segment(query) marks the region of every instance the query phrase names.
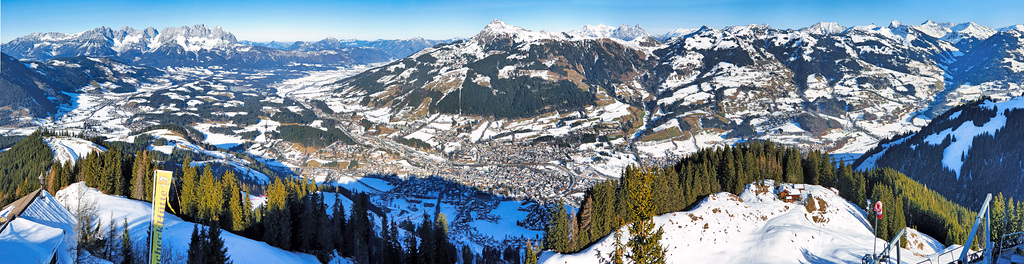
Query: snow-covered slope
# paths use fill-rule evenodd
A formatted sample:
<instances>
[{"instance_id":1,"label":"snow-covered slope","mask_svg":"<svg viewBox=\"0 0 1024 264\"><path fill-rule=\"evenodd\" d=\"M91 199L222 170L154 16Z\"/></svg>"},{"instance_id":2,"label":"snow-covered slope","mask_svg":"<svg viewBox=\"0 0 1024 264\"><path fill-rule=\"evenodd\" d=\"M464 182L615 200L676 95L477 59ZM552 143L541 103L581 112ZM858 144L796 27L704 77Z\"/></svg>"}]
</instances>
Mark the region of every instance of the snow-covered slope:
<instances>
[{"instance_id":1,"label":"snow-covered slope","mask_svg":"<svg viewBox=\"0 0 1024 264\"><path fill-rule=\"evenodd\" d=\"M103 152L107 149L85 139L70 137L55 136L53 137L46 137L44 140L50 147L53 151L53 155L56 162L62 163L69 163L74 164L80 159L85 157L93 152Z\"/></svg>"},{"instance_id":2,"label":"snow-covered slope","mask_svg":"<svg viewBox=\"0 0 1024 264\"><path fill-rule=\"evenodd\" d=\"M145 239L152 213L152 208L150 203L128 199L121 197L102 194L98 190L86 186L83 181L71 185L58 192L55 196L60 203L74 208L80 201L95 202L100 224L106 229L107 224L112 221L119 226L126 220L130 231L136 241ZM320 263L314 256L302 253L291 252L270 246L263 242L254 241L225 231L221 234L227 249L227 254L234 263ZM165 214L163 238L164 256L173 255L184 256L187 251L191 233L194 223L184 221L172 214ZM67 234L73 234L73 230L68 225ZM172 253L166 250L171 249Z\"/></svg>"},{"instance_id":3,"label":"snow-covered slope","mask_svg":"<svg viewBox=\"0 0 1024 264\"><path fill-rule=\"evenodd\" d=\"M749 184L740 196L724 193L712 194L692 210L661 215L654 218L655 223L666 231L661 242L667 251L666 258L668 263L860 263L861 257L872 252L872 243L878 243L879 248L884 247L885 241L874 239L870 226L863 210L839 197L834 190L808 184L806 190L815 206L810 212L803 204L782 202L776 198L773 185ZM600 263L599 256L607 257L612 248L613 236L609 236L580 253L567 255L557 254L549 251L542 254L540 263ZM943 251L941 244L912 230L913 246L918 249L902 252L903 263L916 263L926 260L938 251ZM623 226L623 245L628 238L628 229Z\"/></svg>"},{"instance_id":4,"label":"snow-covered slope","mask_svg":"<svg viewBox=\"0 0 1024 264\"><path fill-rule=\"evenodd\" d=\"M962 205L970 206L978 203L977 199L987 193L1000 193L1018 199L1024 199L1024 166L1020 161L1024 159L1024 128L1024 96L1003 100L987 99L955 107L935 118L918 132L899 135L884 141L868 152L854 164L859 170L866 170L876 166L893 168Z\"/></svg>"}]
</instances>

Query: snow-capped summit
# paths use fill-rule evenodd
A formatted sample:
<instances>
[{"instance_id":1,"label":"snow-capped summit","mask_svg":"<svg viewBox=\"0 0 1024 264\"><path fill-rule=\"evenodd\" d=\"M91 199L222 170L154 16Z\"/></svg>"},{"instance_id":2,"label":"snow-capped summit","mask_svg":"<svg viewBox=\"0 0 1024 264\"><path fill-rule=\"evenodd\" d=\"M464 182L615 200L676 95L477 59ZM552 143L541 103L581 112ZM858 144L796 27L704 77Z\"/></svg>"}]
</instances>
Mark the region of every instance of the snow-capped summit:
<instances>
[{"instance_id":1,"label":"snow-capped summit","mask_svg":"<svg viewBox=\"0 0 1024 264\"><path fill-rule=\"evenodd\" d=\"M629 41L642 37L650 35L642 28L638 25L630 26L624 24L621 25L613 32L611 37L624 40Z\"/></svg>"},{"instance_id":2,"label":"snow-capped summit","mask_svg":"<svg viewBox=\"0 0 1024 264\"><path fill-rule=\"evenodd\" d=\"M910 26L910 28L914 29L922 33L932 37L939 38L943 37L952 31L950 28L952 26L951 23L937 23L931 20L927 20L927 21L920 25L916 26Z\"/></svg>"},{"instance_id":3,"label":"snow-capped summit","mask_svg":"<svg viewBox=\"0 0 1024 264\"><path fill-rule=\"evenodd\" d=\"M567 32L571 35L579 37L607 38L611 36L616 29L615 27L608 26L604 24L597 25L585 25L580 29Z\"/></svg>"},{"instance_id":4,"label":"snow-capped summit","mask_svg":"<svg viewBox=\"0 0 1024 264\"><path fill-rule=\"evenodd\" d=\"M664 34L656 37L659 41L666 41L670 39L681 37L685 36L692 33L696 31L696 29L680 28L679 29L675 29Z\"/></svg>"},{"instance_id":5,"label":"snow-capped summit","mask_svg":"<svg viewBox=\"0 0 1024 264\"><path fill-rule=\"evenodd\" d=\"M516 42L526 42L543 39L562 38L561 34L552 33L547 31L541 31L537 32L524 29L520 27L508 24L498 19L495 19L487 25L487 26L471 39L477 41L487 43L500 39L510 39Z\"/></svg>"},{"instance_id":6,"label":"snow-capped summit","mask_svg":"<svg viewBox=\"0 0 1024 264\"><path fill-rule=\"evenodd\" d=\"M972 22L963 23L957 24L950 28L951 32L943 37L942 39L954 44L955 45L965 40L974 41L978 41L986 39L997 33L997 31L989 27L977 24Z\"/></svg>"},{"instance_id":7,"label":"snow-capped summit","mask_svg":"<svg viewBox=\"0 0 1024 264\"><path fill-rule=\"evenodd\" d=\"M1024 31L1024 24L1016 24L1018 25L1014 25L1010 26L1001 28L997 31L1002 32L1003 32L1011 30Z\"/></svg>"},{"instance_id":8,"label":"snow-capped summit","mask_svg":"<svg viewBox=\"0 0 1024 264\"><path fill-rule=\"evenodd\" d=\"M627 41L631 41L638 38L649 35L640 25L631 26L623 24L616 28L602 24L596 26L592 25L585 25L580 29L567 32L570 35L575 37L594 38L613 38Z\"/></svg>"},{"instance_id":9,"label":"snow-capped summit","mask_svg":"<svg viewBox=\"0 0 1024 264\"><path fill-rule=\"evenodd\" d=\"M495 19L485 26L483 30L479 32L476 36L479 37L484 37L506 35L511 35L522 32L527 31L521 27L510 25L499 19Z\"/></svg>"},{"instance_id":10,"label":"snow-capped summit","mask_svg":"<svg viewBox=\"0 0 1024 264\"><path fill-rule=\"evenodd\" d=\"M897 28L905 25L900 21L898 20L892 20L889 25L888 27L891 28Z\"/></svg>"},{"instance_id":11,"label":"snow-capped summit","mask_svg":"<svg viewBox=\"0 0 1024 264\"><path fill-rule=\"evenodd\" d=\"M835 22L819 22L807 28L800 29L811 34L824 35L837 34L841 33L846 30L846 27L842 26ZM897 23L899 21L893 21Z\"/></svg>"},{"instance_id":12,"label":"snow-capped summit","mask_svg":"<svg viewBox=\"0 0 1024 264\"><path fill-rule=\"evenodd\" d=\"M187 51L196 51L205 49L209 50L214 49L222 49L231 47L238 42L232 33L228 32L219 26L212 28L200 24L190 27L185 26L170 28L166 28L156 36L155 40L150 45L150 49L157 49L164 45L173 43L181 47Z\"/></svg>"}]
</instances>

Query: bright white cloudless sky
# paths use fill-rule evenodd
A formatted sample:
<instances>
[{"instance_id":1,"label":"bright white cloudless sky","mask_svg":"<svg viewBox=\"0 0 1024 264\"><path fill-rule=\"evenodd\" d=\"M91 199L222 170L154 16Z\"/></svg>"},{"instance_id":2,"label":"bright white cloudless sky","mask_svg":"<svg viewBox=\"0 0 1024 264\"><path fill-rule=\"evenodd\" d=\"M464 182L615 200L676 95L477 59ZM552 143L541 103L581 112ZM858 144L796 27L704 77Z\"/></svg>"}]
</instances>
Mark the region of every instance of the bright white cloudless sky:
<instances>
[{"instance_id":1,"label":"bright white cloudless sky","mask_svg":"<svg viewBox=\"0 0 1024 264\"><path fill-rule=\"evenodd\" d=\"M678 28L697 28L703 25L719 28L732 25L767 24L776 28L801 28L820 21L831 21L846 26L874 24L885 25L895 19L907 24L919 24L929 19L939 22L975 22L995 28L1024 23L1024 0L969 1L963 0L696 0L689 1L647 0L550 0L476 1L454 0L302 1L235 0L231 1L197 0L143 1L113 0L95 1L45 0L5 0L0 6L0 41L5 43L17 37L36 32L54 32L75 33L103 26L117 29L126 26L142 29L151 26L159 30L164 28L200 24L223 27L241 40L266 41L316 41L327 37L364 39L421 37L436 39L473 36L494 18L531 30L568 31L588 24L629 25L639 24L652 34L660 34Z\"/></svg>"}]
</instances>

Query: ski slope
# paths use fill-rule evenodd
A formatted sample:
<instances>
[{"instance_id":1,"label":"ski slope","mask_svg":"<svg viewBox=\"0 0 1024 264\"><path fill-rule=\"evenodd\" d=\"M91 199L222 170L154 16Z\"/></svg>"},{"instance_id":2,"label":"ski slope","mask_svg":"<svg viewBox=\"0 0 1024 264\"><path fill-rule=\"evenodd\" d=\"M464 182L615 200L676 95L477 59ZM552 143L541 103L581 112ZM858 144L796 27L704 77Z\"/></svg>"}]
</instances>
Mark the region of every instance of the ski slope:
<instances>
[{"instance_id":1,"label":"ski slope","mask_svg":"<svg viewBox=\"0 0 1024 264\"><path fill-rule=\"evenodd\" d=\"M62 163L69 163L74 164L78 160L85 157L92 152L102 152L106 151L106 148L84 139L72 137L45 137L44 140L48 146L52 149L55 161Z\"/></svg>"},{"instance_id":2,"label":"ski slope","mask_svg":"<svg viewBox=\"0 0 1024 264\"><path fill-rule=\"evenodd\" d=\"M806 191L815 199L816 209L810 212L801 204L783 202L776 198L774 186L770 183L765 186L749 184L740 196L722 192L709 196L691 211L670 213L654 217L655 223L665 231L662 244L667 251L667 263L859 263L863 256L872 252L872 242L877 243L878 249L883 248L886 242L879 239L874 239L864 211L840 198L834 190L808 184ZM542 253L539 263L599 263L612 251L613 237L609 235L598 243L576 254L559 254L549 251ZM916 263L934 258L945 249L939 242L912 230L915 250L902 250L902 263ZM628 229L623 226L622 244L628 240ZM895 251L892 255L895 261Z\"/></svg>"}]
</instances>

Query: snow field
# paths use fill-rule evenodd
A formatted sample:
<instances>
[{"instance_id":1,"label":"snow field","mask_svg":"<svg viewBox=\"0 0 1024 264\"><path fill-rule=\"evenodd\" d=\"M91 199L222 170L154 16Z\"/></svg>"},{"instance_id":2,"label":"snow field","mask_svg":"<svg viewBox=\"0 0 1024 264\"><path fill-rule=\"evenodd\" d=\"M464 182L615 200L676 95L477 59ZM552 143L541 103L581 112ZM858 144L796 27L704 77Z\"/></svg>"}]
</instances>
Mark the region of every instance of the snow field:
<instances>
[{"instance_id":1,"label":"snow field","mask_svg":"<svg viewBox=\"0 0 1024 264\"><path fill-rule=\"evenodd\" d=\"M859 263L862 256L871 253L873 243L878 243L879 248L884 247L884 240L874 239L864 211L840 198L834 190L808 184L805 189L816 205L809 213L803 204L778 201L773 184L768 181L767 185L749 184L740 196L724 193L710 195L691 211L670 213L654 217L654 222L665 231L662 244L667 251L667 263ZM549 251L542 253L539 263L599 263L599 255L606 257L612 250L613 236L609 235L596 244L576 254L559 254ZM914 246L921 244L921 248L903 254L903 263L918 263L936 255L944 248L939 242L915 232L911 232ZM628 237L628 227L622 227L624 244Z\"/></svg>"}]
</instances>

